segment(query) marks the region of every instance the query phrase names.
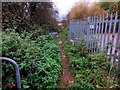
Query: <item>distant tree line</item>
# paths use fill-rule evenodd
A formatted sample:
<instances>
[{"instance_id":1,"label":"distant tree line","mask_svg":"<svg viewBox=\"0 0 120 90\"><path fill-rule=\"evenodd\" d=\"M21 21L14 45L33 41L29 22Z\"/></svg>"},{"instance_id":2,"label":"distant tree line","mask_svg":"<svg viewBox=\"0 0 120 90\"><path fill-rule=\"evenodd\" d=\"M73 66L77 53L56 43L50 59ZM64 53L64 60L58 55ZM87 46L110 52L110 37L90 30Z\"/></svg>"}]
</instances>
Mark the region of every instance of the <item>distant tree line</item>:
<instances>
[{"instance_id":1,"label":"distant tree line","mask_svg":"<svg viewBox=\"0 0 120 90\"><path fill-rule=\"evenodd\" d=\"M96 2L92 4L91 4L87 2L82 2L81 4L81 2L76 4L76 5L73 6L67 17L69 19L67 20L74 19L83 19L89 16L92 16L97 15L97 16L108 13L113 13L118 12L118 18L120 18L120 1L118 2Z\"/></svg>"}]
</instances>

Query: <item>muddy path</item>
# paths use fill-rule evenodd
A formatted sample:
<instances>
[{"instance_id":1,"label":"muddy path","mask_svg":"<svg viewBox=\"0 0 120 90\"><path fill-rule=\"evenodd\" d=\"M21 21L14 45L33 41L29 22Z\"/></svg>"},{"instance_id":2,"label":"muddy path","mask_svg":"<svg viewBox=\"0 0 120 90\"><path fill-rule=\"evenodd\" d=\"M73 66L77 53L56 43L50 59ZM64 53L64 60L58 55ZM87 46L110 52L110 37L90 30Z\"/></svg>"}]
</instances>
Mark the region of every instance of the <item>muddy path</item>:
<instances>
[{"instance_id":1,"label":"muddy path","mask_svg":"<svg viewBox=\"0 0 120 90\"><path fill-rule=\"evenodd\" d=\"M62 45L62 43L60 40L59 44L61 59L62 70L61 81L59 83L60 87L64 88L68 88L69 85L74 84L76 80L74 76L70 73L69 63L68 62L68 58L66 57L64 49Z\"/></svg>"}]
</instances>

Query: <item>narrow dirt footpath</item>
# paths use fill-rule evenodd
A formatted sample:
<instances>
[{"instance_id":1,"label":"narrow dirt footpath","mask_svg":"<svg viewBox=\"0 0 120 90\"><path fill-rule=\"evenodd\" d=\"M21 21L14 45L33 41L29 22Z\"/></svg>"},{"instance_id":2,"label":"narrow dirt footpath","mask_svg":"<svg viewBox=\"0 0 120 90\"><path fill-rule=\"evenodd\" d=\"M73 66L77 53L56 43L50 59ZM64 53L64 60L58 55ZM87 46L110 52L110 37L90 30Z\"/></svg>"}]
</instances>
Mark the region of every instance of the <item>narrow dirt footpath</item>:
<instances>
[{"instance_id":1,"label":"narrow dirt footpath","mask_svg":"<svg viewBox=\"0 0 120 90\"><path fill-rule=\"evenodd\" d=\"M62 71L61 81L59 83L60 87L65 88L66 88L70 85L74 83L75 83L76 79L74 77L70 72L69 67L68 60L65 54L65 52L62 46L62 42L60 40L59 44L61 57Z\"/></svg>"}]
</instances>

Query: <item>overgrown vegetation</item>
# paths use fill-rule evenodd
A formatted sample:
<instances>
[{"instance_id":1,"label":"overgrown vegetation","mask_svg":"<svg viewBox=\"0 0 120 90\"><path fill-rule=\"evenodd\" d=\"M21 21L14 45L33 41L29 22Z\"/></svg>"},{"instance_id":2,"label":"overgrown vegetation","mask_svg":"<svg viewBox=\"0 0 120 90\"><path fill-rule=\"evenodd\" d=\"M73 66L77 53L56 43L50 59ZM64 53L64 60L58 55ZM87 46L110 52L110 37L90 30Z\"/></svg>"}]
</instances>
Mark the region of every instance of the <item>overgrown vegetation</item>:
<instances>
[{"instance_id":1,"label":"overgrown vegetation","mask_svg":"<svg viewBox=\"0 0 120 90\"><path fill-rule=\"evenodd\" d=\"M114 76L113 74L112 78L109 74L109 72L111 64L109 58L108 58L106 53L102 52L94 54L92 54L88 53L88 52L85 48L85 44L84 40L80 41L79 42L77 45L73 46L72 45L68 40L67 37L67 29L65 29L61 32L60 37L61 35L61 39L63 43L63 45L66 51L66 53L69 59L70 69L71 67L71 73L73 73L77 80L77 82L69 87L75 89L81 88L85 89L89 89L92 90L90 89L103 88L115 88L119 86L118 81L118 79L113 80ZM115 70L118 70L114 68L114 72L116 72Z\"/></svg>"},{"instance_id":2,"label":"overgrown vegetation","mask_svg":"<svg viewBox=\"0 0 120 90\"><path fill-rule=\"evenodd\" d=\"M58 31L57 21L56 16L57 18L58 13L53 2L2 2L2 35L0 35L2 38L2 45L0 48L0 55L10 58L16 61L18 64L20 68L20 72L22 85L22 90L39 90L42 88L57 88L58 86L59 78L61 73L60 54L59 48L57 44L57 42L53 37L49 36L49 33L54 31ZM2 65L2 84L3 84L2 88L3 90L16 89L15 73L14 69L9 63L3 62Z\"/></svg>"},{"instance_id":3,"label":"overgrown vegetation","mask_svg":"<svg viewBox=\"0 0 120 90\"><path fill-rule=\"evenodd\" d=\"M0 48L0 56L2 53L2 56L8 57L16 61L20 67L20 71L22 86L22 90L39 90L49 88L59 88L58 83L60 79L61 72L60 53L59 48L57 44L57 41L52 37L48 35L50 31L51 32L56 31L60 31L58 27L58 22L57 20L58 12L55 8L54 4L51 2L3 2L2 5L2 31L3 29L2 35L0 32L0 38L2 45ZM60 33L60 36L62 40L65 51L70 61L69 62L71 70L71 71L74 75L78 81L74 84L69 86L71 90L72 89L79 89L81 88L86 89L107 88L118 87L119 83L118 79L112 79L114 78L109 76L109 72L111 64L107 57L106 53L102 52L97 54L89 54L85 46L85 42L84 40L78 41L80 43L75 43L75 46L72 46L71 42L68 41L67 30L67 28ZM103 5L106 3L102 3L99 6L96 2L90 8L90 9L82 4L78 4L77 6L73 7L69 14L67 16L67 20L62 20L63 26L67 27L69 19L82 19L88 16L89 15L98 15L102 13L106 13L107 12L103 10L111 11L109 12L114 12L120 9L118 9L119 5L119 3L110 4L106 6ZM14 69L10 64L3 61L2 66L2 84L3 84L2 88L3 90L7 90L16 89L16 86L15 73ZM112 6L115 6L117 5L114 10ZM117 69L114 69L114 72L116 72ZM94 48L89 48L92 49Z\"/></svg>"},{"instance_id":4,"label":"overgrown vegetation","mask_svg":"<svg viewBox=\"0 0 120 90\"><path fill-rule=\"evenodd\" d=\"M57 31L58 29L57 22L56 18L58 14L58 11L56 9L54 4L52 3L54 2L2 2L2 29L4 32L7 28L11 28L15 30L15 31L20 33L24 31L30 31L33 26L42 27L45 31L42 33L45 34L52 31ZM47 33L46 30L46 29L47 29ZM48 29L46 28L48 28L50 29Z\"/></svg>"},{"instance_id":5,"label":"overgrown vegetation","mask_svg":"<svg viewBox=\"0 0 120 90\"><path fill-rule=\"evenodd\" d=\"M60 55L59 47L58 46L56 42L51 36L47 35L39 35L40 32L37 30L33 32L32 31L28 32L23 32L25 33L20 34L12 30L8 29L7 32L3 32L2 35L2 41L3 39L2 46L2 55L6 57L8 57L16 61L18 64L20 68L21 78L22 86L22 90L39 90L42 88L56 88L58 87L58 83L61 72ZM15 83L16 83L15 78L15 73L14 69L9 63L3 62L2 69L3 70L2 74L2 78L3 90L15 89L16 88Z\"/></svg>"}]
</instances>

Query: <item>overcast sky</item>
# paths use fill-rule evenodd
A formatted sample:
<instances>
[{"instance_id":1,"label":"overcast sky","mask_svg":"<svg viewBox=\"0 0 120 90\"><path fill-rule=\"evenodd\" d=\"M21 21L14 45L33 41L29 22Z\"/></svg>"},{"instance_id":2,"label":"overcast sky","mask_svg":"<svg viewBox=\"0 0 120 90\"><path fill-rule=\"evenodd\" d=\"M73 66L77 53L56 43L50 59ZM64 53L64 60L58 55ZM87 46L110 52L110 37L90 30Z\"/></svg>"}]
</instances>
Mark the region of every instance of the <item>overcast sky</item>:
<instances>
[{"instance_id":1,"label":"overcast sky","mask_svg":"<svg viewBox=\"0 0 120 90\"><path fill-rule=\"evenodd\" d=\"M55 4L59 11L59 13L60 17L61 17L67 14L75 3L81 0L52 0Z\"/></svg>"},{"instance_id":2,"label":"overcast sky","mask_svg":"<svg viewBox=\"0 0 120 90\"><path fill-rule=\"evenodd\" d=\"M53 1L58 9L59 13L59 17L61 18L67 15L70 10L75 3L80 2L89 2L87 1L91 2L98 1L100 0L52 0L52 3Z\"/></svg>"}]
</instances>

